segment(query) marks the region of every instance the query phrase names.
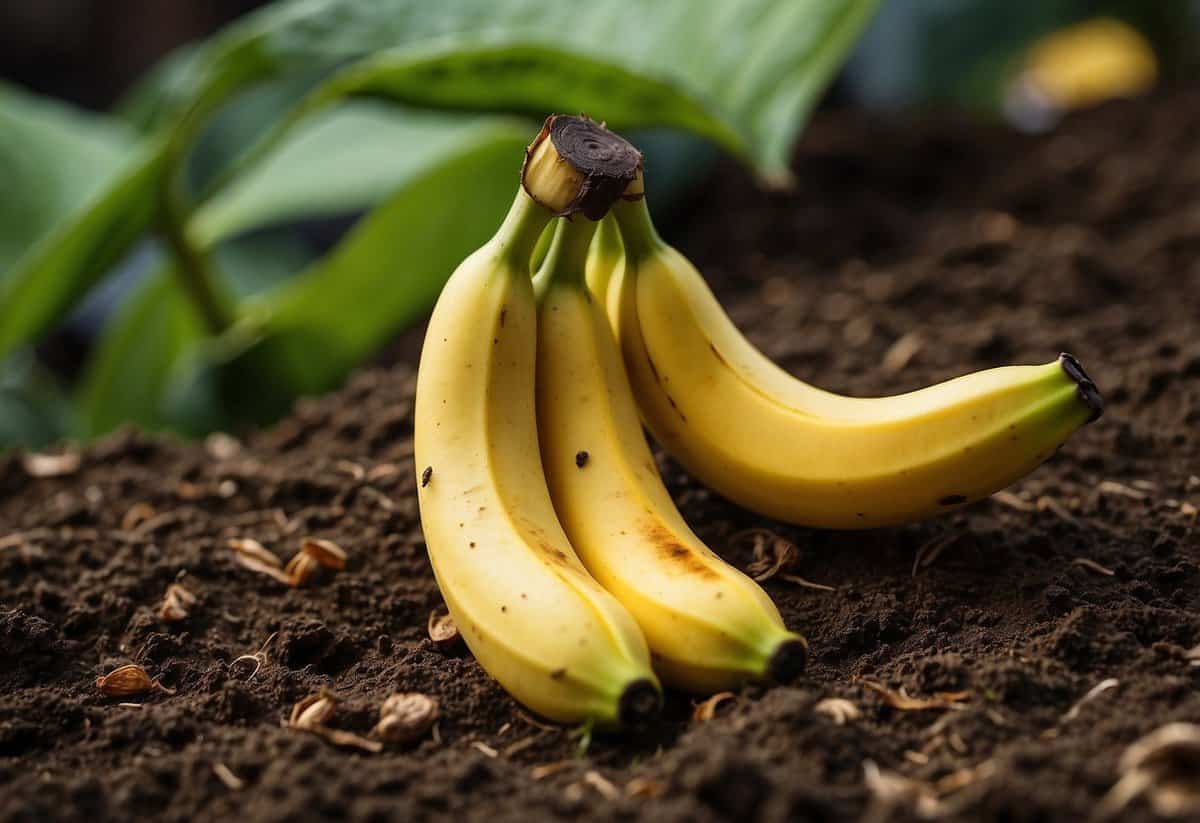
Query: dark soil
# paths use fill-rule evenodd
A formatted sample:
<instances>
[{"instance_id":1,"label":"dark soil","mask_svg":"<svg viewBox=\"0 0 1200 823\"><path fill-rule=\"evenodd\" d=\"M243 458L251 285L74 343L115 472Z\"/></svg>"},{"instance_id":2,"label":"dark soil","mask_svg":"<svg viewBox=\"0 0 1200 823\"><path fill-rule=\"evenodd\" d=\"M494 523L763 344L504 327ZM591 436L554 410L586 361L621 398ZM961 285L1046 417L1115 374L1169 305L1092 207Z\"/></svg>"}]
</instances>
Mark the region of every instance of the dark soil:
<instances>
[{"instance_id":1,"label":"dark soil","mask_svg":"<svg viewBox=\"0 0 1200 823\"><path fill-rule=\"evenodd\" d=\"M581 757L581 735L532 721L463 653L440 653L425 636L427 615L441 604L422 545L411 461L413 363L362 373L337 395L301 405L290 419L247 440L240 452L125 432L87 450L76 473L32 480L14 455L0 461L0 820L125 819L581 820L854 819L871 811L863 764L932 784L956 774L951 812L971 820L1083 820L1116 779L1118 758L1129 742L1171 720L1200 721L1200 670L1186 656L1200 641L1200 477L1200 93L1179 93L1079 115L1051 136L1032 138L948 120L889 125L841 115L818 118L799 151L795 194L763 194L741 173L727 169L696 203L678 243L712 278L733 316L769 354L815 383L850 393L892 393L1004 362L1047 362L1061 350L1077 354L1106 393L1108 412L1011 493L928 523L877 532L825 533L777 525L725 503L663 462L683 511L704 538L742 568L752 557L743 529L768 528L799 547L791 573L837 589L830 594L776 578L766 583L788 622L812 640L811 670L793 687L748 688L707 723L692 723L688 698L670 695L665 721L634 738L595 737ZM440 737L371 756L280 726L294 703L328 685L342 700L333 725L365 733L389 692L424 691L441 700ZM350 555L349 567L296 591L233 564L226 539L253 536L286 559L308 534L336 540ZM101 697L93 678L129 661L139 663L177 693L130 699ZM866 681L920 696L968 691L960 710L896 711ZM155 605L177 579L200 597L188 620L165 625ZM862 717L839 726L813 707L828 696L852 700ZM1079 699L1108 677L1120 682L1068 714ZM919 550L941 540L943 551L918 567ZM562 769L536 780L533 767L564 761ZM265 646L262 665L236 659ZM902 820L917 813L907 800L893 811ZM1126 819L1151 816L1140 799Z\"/></svg>"}]
</instances>

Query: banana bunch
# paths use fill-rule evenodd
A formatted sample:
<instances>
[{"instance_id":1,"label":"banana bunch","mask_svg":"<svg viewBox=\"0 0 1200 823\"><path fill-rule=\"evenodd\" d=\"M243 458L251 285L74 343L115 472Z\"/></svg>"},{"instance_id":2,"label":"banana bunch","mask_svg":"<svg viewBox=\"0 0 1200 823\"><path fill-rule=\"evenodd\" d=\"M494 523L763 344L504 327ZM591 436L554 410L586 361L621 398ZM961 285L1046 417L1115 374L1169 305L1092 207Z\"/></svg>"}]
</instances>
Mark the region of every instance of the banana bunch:
<instances>
[{"instance_id":1,"label":"banana bunch","mask_svg":"<svg viewBox=\"0 0 1200 823\"><path fill-rule=\"evenodd\" d=\"M460 265L443 290L429 324L418 373L414 451L422 525L434 574L458 629L480 664L521 703L554 720L626 727L643 722L661 708L662 685L699 693L735 688L751 681L791 681L807 664L806 640L786 628L775 605L755 582L725 562L688 527L664 486L641 427L645 423L662 445L707 484L751 509L795 522L834 527L883 525L926 515L985 496L1027 473L1102 407L1097 389L1068 354L1045 366L997 368L906 395L876 399L839 397L801 383L774 366L738 333L692 265L657 237L645 207L640 154L627 142L585 117L551 116L527 152L516 200L495 236ZM530 269L540 240L553 219L551 243L535 276Z\"/></svg>"}]
</instances>

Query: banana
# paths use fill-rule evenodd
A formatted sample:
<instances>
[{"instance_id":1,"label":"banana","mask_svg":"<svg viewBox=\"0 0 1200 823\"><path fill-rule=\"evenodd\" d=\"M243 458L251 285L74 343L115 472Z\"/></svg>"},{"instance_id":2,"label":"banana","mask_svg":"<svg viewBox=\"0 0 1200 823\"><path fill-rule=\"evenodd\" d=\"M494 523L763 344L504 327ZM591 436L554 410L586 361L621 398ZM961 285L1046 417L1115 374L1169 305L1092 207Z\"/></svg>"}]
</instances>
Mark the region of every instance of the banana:
<instances>
[{"instance_id":1,"label":"banana","mask_svg":"<svg viewBox=\"0 0 1200 823\"><path fill-rule=\"evenodd\" d=\"M588 571L629 610L646 635L655 669L667 685L705 694L738 687L751 680L790 680L804 668L807 647L802 637L787 630L773 602L755 582L720 559L692 532L676 508L657 471L604 309L592 298L584 278L588 247L596 226L588 220L560 221L545 264L535 281L539 302L537 372L537 414L543 465L555 509L570 540ZM613 238L597 237L589 269L597 271L596 248L602 253Z\"/></svg>"},{"instance_id":2,"label":"banana","mask_svg":"<svg viewBox=\"0 0 1200 823\"><path fill-rule=\"evenodd\" d=\"M625 256L608 277L593 272L588 278L606 290L609 314L642 416L661 445L701 481L746 508L788 522L827 528L863 528L890 525L927 517L985 497L1026 475L1055 452L1071 433L1103 412L1101 396L1076 359L1065 353L1050 364L989 369L906 394L876 398L846 398L806 384L779 368L747 341L729 319L698 272L685 257L658 238L643 199L618 202L612 209L620 228ZM596 255L595 265L613 256Z\"/></svg>"},{"instance_id":3,"label":"banana","mask_svg":"<svg viewBox=\"0 0 1200 823\"><path fill-rule=\"evenodd\" d=\"M591 720L606 726L633 723L657 710L661 691L652 669L645 640L632 616L586 572L557 519L542 471L535 418L536 306L528 265L534 246L551 215L521 190L506 220L494 238L461 264L444 288L430 320L419 366L415 411L415 452L422 526L435 576L457 627L479 663L519 701L545 717L564 722Z\"/></svg>"}]
</instances>

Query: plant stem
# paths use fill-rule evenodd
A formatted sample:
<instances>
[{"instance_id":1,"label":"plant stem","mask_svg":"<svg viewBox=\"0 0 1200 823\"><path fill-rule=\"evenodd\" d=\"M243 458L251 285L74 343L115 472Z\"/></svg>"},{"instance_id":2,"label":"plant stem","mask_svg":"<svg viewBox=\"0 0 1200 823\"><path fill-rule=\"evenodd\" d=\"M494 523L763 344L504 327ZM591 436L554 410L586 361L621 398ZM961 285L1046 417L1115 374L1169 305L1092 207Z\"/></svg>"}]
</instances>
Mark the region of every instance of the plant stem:
<instances>
[{"instance_id":1,"label":"plant stem","mask_svg":"<svg viewBox=\"0 0 1200 823\"><path fill-rule=\"evenodd\" d=\"M184 212L172 182L174 176L168 169L167 178L160 191L160 227L162 235L176 264L173 268L180 285L191 301L211 333L220 334L234 324L234 313L229 300L219 287L208 252L196 245L187 235Z\"/></svg>"}]
</instances>

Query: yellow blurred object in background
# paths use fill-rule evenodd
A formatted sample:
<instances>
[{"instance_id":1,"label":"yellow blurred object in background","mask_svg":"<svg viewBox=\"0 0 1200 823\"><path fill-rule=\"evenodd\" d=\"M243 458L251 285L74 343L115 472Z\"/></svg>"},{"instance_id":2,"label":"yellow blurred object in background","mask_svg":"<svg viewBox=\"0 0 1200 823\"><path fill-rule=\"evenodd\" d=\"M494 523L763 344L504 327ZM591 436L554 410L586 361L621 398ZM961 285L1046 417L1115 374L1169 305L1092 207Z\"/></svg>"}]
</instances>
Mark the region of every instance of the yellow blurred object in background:
<instances>
[{"instance_id":1,"label":"yellow blurred object in background","mask_svg":"<svg viewBox=\"0 0 1200 823\"><path fill-rule=\"evenodd\" d=\"M1158 75L1158 64L1152 47L1140 33L1125 23L1112 19L1096 19L1072 26L1043 38L1030 49L1019 83L1057 109L1081 108L1116 98L1134 96L1153 88Z\"/></svg>"}]
</instances>

